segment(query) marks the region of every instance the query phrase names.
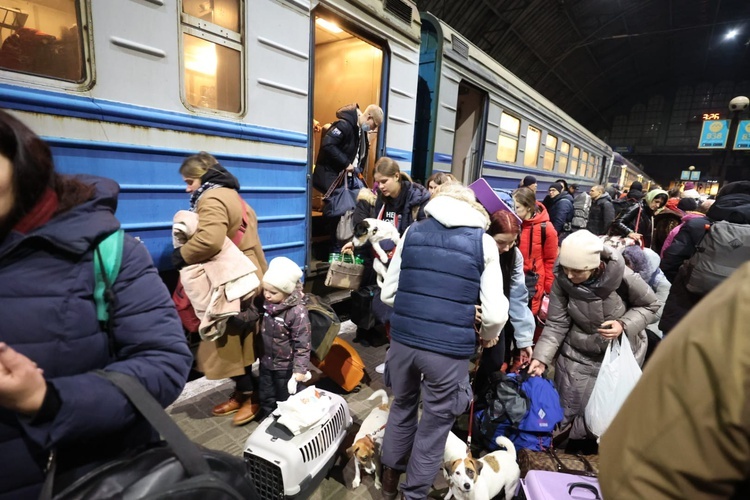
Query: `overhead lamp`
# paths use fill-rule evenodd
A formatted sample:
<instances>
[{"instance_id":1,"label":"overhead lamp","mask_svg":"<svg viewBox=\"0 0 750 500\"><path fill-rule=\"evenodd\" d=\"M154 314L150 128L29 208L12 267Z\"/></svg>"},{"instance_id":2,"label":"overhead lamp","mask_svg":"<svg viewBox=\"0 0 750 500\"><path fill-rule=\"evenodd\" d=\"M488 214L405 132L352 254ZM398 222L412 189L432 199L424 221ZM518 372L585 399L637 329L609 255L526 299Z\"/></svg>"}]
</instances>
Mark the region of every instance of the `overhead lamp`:
<instances>
[{"instance_id":1,"label":"overhead lamp","mask_svg":"<svg viewBox=\"0 0 750 500\"><path fill-rule=\"evenodd\" d=\"M316 18L316 25L327 31L332 34L338 34L344 32L341 28L334 23L323 18Z\"/></svg>"},{"instance_id":2,"label":"overhead lamp","mask_svg":"<svg viewBox=\"0 0 750 500\"><path fill-rule=\"evenodd\" d=\"M725 36L725 40L728 40L733 39L739 34L739 30L735 29L731 29Z\"/></svg>"}]
</instances>

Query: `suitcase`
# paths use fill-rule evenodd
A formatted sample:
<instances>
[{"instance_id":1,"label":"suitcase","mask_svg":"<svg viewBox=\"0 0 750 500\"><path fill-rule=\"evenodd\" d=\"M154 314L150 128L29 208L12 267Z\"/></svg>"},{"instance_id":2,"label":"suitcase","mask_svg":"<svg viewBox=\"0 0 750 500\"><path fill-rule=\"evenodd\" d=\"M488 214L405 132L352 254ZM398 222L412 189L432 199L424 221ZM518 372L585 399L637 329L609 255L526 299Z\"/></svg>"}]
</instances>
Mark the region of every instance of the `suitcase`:
<instances>
[{"instance_id":1,"label":"suitcase","mask_svg":"<svg viewBox=\"0 0 750 500\"><path fill-rule=\"evenodd\" d=\"M350 300L351 303L350 316L351 321L359 328L366 330L373 328L376 323L372 307L375 293L378 288L377 285L370 285L351 292Z\"/></svg>"},{"instance_id":2,"label":"suitcase","mask_svg":"<svg viewBox=\"0 0 750 500\"><path fill-rule=\"evenodd\" d=\"M568 499L583 500L591 499L601 500L602 496L597 478L547 471L539 471L535 470L528 472L525 478L520 480L521 493L518 498L525 500L564 500Z\"/></svg>"},{"instance_id":3,"label":"suitcase","mask_svg":"<svg viewBox=\"0 0 750 500\"><path fill-rule=\"evenodd\" d=\"M359 355L353 347L346 341L337 337L333 341L331 347L324 360L317 363L316 367L322 372L346 391L350 392L356 388L362 381L365 375L365 366Z\"/></svg>"}]
</instances>

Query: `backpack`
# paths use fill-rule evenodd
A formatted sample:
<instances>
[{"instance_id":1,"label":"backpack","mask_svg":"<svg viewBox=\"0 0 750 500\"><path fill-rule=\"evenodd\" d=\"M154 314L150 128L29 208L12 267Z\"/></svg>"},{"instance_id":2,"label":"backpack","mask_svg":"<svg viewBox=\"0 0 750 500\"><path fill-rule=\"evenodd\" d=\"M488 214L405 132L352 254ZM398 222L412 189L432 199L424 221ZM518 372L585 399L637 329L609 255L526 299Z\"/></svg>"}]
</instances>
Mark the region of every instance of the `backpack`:
<instances>
[{"instance_id":1,"label":"backpack","mask_svg":"<svg viewBox=\"0 0 750 500\"><path fill-rule=\"evenodd\" d=\"M124 239L124 233L123 229L118 229L100 242L94 250L94 272L95 276L94 297L98 320L102 329L106 332L108 339L108 344L110 356L114 356L115 352L114 336L112 330L112 319L114 315L115 299L112 287L118 276L121 267Z\"/></svg>"},{"instance_id":2,"label":"backpack","mask_svg":"<svg viewBox=\"0 0 750 500\"><path fill-rule=\"evenodd\" d=\"M616 220L630 207L633 202L627 199L612 199L612 203L614 210L614 220Z\"/></svg>"},{"instance_id":3,"label":"backpack","mask_svg":"<svg viewBox=\"0 0 750 500\"><path fill-rule=\"evenodd\" d=\"M524 448L539 451L549 448L552 443L552 430L564 417L559 395L552 382L542 377L531 377L527 374L517 375L500 373L493 377L491 387L487 394L488 408L476 413L477 425L486 448L493 450L498 449L494 438L504 435L510 439L518 449ZM519 418L522 408L523 412Z\"/></svg>"},{"instance_id":4,"label":"backpack","mask_svg":"<svg viewBox=\"0 0 750 500\"><path fill-rule=\"evenodd\" d=\"M574 199L574 208L573 217L571 221L572 230L585 229L587 226L591 202L591 197L586 193L581 193Z\"/></svg>"},{"instance_id":5,"label":"backpack","mask_svg":"<svg viewBox=\"0 0 750 500\"><path fill-rule=\"evenodd\" d=\"M705 233L696 247L696 251L686 263L686 287L688 291L697 294L704 295L710 292L745 262L750 261L750 225L734 223L723 221L718 221L705 226Z\"/></svg>"},{"instance_id":6,"label":"backpack","mask_svg":"<svg viewBox=\"0 0 750 500\"><path fill-rule=\"evenodd\" d=\"M319 296L305 293L303 303L307 309L311 327L311 343L312 353L319 361L323 361L330 350L334 339L338 336L340 329L341 322L336 313L331 306L321 300Z\"/></svg>"}]
</instances>

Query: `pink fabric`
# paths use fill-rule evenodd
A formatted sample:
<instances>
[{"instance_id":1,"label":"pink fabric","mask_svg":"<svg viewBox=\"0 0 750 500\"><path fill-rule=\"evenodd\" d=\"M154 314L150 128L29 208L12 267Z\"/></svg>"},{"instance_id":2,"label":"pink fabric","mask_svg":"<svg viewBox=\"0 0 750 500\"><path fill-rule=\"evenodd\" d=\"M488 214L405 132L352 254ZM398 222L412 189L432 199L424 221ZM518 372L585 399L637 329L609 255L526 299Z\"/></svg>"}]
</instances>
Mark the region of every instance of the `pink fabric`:
<instances>
[{"instance_id":1,"label":"pink fabric","mask_svg":"<svg viewBox=\"0 0 750 500\"><path fill-rule=\"evenodd\" d=\"M680 224L671 230L664 242L662 248L660 257L663 258L667 249L672 243L674 239L684 224L689 220L695 218L705 216L701 213L689 212L684 216L682 218Z\"/></svg>"}]
</instances>

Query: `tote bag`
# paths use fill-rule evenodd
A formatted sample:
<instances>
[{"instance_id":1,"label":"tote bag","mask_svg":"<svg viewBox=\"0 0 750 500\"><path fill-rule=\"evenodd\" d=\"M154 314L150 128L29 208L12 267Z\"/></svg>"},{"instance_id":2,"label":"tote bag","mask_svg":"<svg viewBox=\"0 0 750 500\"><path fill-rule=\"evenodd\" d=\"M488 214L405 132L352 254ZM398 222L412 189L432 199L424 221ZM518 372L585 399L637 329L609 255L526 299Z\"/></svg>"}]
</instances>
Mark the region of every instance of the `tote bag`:
<instances>
[{"instance_id":1,"label":"tote bag","mask_svg":"<svg viewBox=\"0 0 750 500\"><path fill-rule=\"evenodd\" d=\"M343 170L331 185L323 198L324 201L323 212L324 217L339 217L345 215L347 211L353 211L356 206L356 200L358 193L358 189L351 189L348 182L345 182L347 171Z\"/></svg>"},{"instance_id":2,"label":"tote bag","mask_svg":"<svg viewBox=\"0 0 750 500\"><path fill-rule=\"evenodd\" d=\"M605 352L604 358L584 414L587 427L594 434L599 437L606 431L627 397L638 382L642 372L634 355L629 341L623 333L620 338L609 342Z\"/></svg>"}]
</instances>

